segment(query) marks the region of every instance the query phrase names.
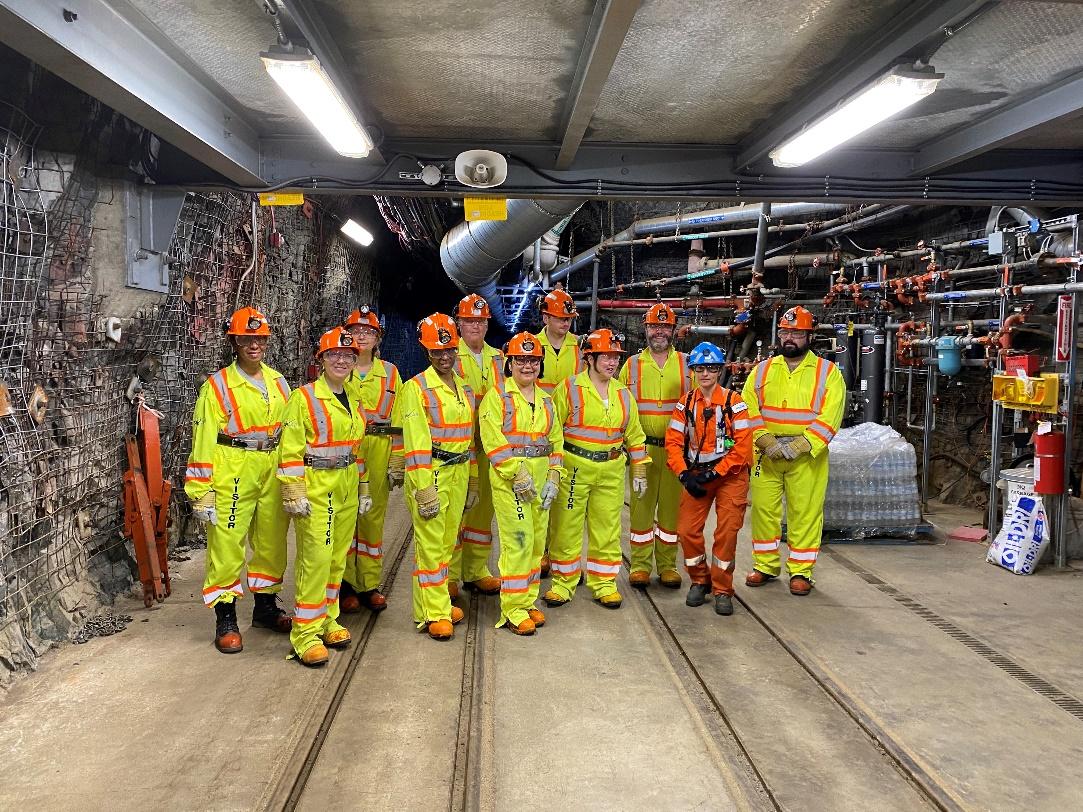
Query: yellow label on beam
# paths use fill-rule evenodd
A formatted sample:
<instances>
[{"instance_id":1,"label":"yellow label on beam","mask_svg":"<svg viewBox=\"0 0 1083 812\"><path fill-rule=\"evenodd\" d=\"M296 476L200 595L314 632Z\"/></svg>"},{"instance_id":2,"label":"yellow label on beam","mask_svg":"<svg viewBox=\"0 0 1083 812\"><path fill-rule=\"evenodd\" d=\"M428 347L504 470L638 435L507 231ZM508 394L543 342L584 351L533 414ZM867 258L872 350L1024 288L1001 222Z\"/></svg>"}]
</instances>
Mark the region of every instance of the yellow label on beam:
<instances>
[{"instance_id":1,"label":"yellow label on beam","mask_svg":"<svg viewBox=\"0 0 1083 812\"><path fill-rule=\"evenodd\" d=\"M470 221L496 220L502 221L507 219L507 198L478 198L466 197L464 200L465 220Z\"/></svg>"},{"instance_id":2,"label":"yellow label on beam","mask_svg":"<svg viewBox=\"0 0 1083 812\"><path fill-rule=\"evenodd\" d=\"M296 206L304 204L304 195L301 193L277 192L258 193L260 206Z\"/></svg>"}]
</instances>

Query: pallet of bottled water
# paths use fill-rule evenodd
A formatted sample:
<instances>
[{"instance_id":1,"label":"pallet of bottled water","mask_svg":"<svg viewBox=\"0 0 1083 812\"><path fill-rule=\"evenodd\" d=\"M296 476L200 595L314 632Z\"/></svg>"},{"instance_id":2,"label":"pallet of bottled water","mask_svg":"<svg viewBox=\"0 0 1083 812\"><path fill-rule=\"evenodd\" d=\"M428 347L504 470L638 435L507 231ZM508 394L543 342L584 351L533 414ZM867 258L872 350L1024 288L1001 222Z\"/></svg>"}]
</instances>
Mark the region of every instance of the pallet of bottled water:
<instances>
[{"instance_id":1,"label":"pallet of bottled water","mask_svg":"<svg viewBox=\"0 0 1083 812\"><path fill-rule=\"evenodd\" d=\"M829 446L830 473L825 505L825 532L842 540L859 540L877 537L911 538L931 532L932 528L922 522L916 472L916 455L914 447L892 428L874 423L865 423L840 430Z\"/></svg>"}]
</instances>

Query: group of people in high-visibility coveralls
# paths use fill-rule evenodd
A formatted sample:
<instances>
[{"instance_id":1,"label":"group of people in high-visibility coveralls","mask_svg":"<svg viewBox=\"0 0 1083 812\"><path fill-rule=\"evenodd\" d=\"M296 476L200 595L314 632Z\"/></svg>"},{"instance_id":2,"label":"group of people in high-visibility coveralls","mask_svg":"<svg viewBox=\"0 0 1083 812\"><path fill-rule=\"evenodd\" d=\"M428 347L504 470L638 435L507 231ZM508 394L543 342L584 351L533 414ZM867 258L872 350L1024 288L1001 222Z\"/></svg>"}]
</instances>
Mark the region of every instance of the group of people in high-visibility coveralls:
<instances>
[{"instance_id":1,"label":"group of people in high-visibility coveralls","mask_svg":"<svg viewBox=\"0 0 1083 812\"><path fill-rule=\"evenodd\" d=\"M402 485L414 526L413 618L434 640L450 639L465 613L455 605L460 583L484 595L500 595L500 625L529 636L547 621L537 601L556 608L572 600L581 581L601 606L619 608L618 576L622 563L620 519L627 486L630 493L629 584L645 590L655 572L661 585L679 589L678 548L691 584L685 603L699 607L711 594L717 614L731 615L736 542L751 495L754 568L744 582L754 588L779 577L783 494L786 498L789 587L794 595L808 595L821 534L828 446L841 421L844 387L836 366L810 353L813 314L796 306L779 319L780 354L755 366L740 394L720 385L726 362L724 351L705 341L686 355L675 349L677 314L664 302L652 306L644 318L647 347L624 363L624 336L602 328L580 338L569 332L577 311L571 297L558 287L540 300L541 332L516 334L499 350L486 343L490 306L476 293L462 298L452 316L435 313L418 323L418 338L431 366L404 383L395 365L379 357L382 324L368 305L356 310L318 341L319 378L291 392L282 375L262 363L272 329L263 314L251 307L236 311L226 330L237 360L206 380L196 404L185 490L209 537L203 600L216 611L215 647L227 654L243 649L234 603L242 594L242 571L254 596L253 624L289 634L293 657L312 667L328 662L328 648L348 647L351 633L338 621L340 613L382 610L383 528L390 492ZM292 617L277 604L286 565L286 535L290 517L296 527L295 598ZM498 577L489 570L494 517L499 533ZM713 506L716 524L709 549L703 531Z\"/></svg>"}]
</instances>

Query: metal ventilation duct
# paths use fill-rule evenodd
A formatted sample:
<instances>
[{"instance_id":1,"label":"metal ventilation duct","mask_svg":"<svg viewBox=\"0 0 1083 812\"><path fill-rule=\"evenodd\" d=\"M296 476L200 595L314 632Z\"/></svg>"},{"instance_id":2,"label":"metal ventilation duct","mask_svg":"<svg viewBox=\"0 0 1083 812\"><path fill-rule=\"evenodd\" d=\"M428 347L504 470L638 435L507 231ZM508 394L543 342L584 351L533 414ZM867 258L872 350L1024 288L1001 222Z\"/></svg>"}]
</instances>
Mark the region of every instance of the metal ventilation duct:
<instances>
[{"instance_id":1,"label":"metal ventilation duct","mask_svg":"<svg viewBox=\"0 0 1083 812\"><path fill-rule=\"evenodd\" d=\"M505 221L486 221L464 222L454 227L443 237L440 247L440 255L443 267L449 277L464 293L475 292L484 297L489 304L494 317L502 324L507 324L501 301L496 292L496 282L502 267L521 254L539 238L579 208L583 200L553 200L509 199L508 204L508 215Z\"/></svg>"}]
</instances>

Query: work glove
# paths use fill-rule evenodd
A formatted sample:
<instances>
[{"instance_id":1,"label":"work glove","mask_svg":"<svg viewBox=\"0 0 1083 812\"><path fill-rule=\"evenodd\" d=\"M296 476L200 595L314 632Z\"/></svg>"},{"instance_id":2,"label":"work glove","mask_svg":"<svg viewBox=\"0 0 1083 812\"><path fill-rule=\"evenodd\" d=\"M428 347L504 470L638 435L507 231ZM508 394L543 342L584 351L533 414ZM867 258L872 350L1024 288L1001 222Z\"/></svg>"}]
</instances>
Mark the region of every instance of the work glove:
<instances>
[{"instance_id":1,"label":"work glove","mask_svg":"<svg viewBox=\"0 0 1083 812\"><path fill-rule=\"evenodd\" d=\"M803 436L792 436L794 437L785 438L785 442L782 443L783 455L787 460L793 460L806 453L810 453L812 449L811 443Z\"/></svg>"},{"instance_id":2,"label":"work glove","mask_svg":"<svg viewBox=\"0 0 1083 812\"><path fill-rule=\"evenodd\" d=\"M696 482L701 488L720 477L719 473L713 468L698 471L696 474Z\"/></svg>"},{"instance_id":3,"label":"work glove","mask_svg":"<svg viewBox=\"0 0 1083 812\"><path fill-rule=\"evenodd\" d=\"M648 486L646 464L644 463L634 463L630 466L631 474L631 489L634 495L641 498L645 495Z\"/></svg>"},{"instance_id":4,"label":"work glove","mask_svg":"<svg viewBox=\"0 0 1083 812\"><path fill-rule=\"evenodd\" d=\"M213 490L196 500L192 505L192 514L201 523L206 524L217 525L217 516L215 504L215 494Z\"/></svg>"},{"instance_id":5,"label":"work glove","mask_svg":"<svg viewBox=\"0 0 1083 812\"><path fill-rule=\"evenodd\" d=\"M560 471L557 469L550 469L545 483L540 494L541 502L541 508L544 510L549 510L559 491Z\"/></svg>"},{"instance_id":6,"label":"work glove","mask_svg":"<svg viewBox=\"0 0 1083 812\"><path fill-rule=\"evenodd\" d=\"M432 485L415 492L414 497L417 504L418 513L421 518L427 520L434 518L440 513L440 503L436 486Z\"/></svg>"},{"instance_id":7,"label":"work glove","mask_svg":"<svg viewBox=\"0 0 1083 812\"><path fill-rule=\"evenodd\" d=\"M290 483L281 485L281 493L283 501L283 508L287 514L294 516L309 516L311 512L311 504L307 497L307 492L304 483Z\"/></svg>"},{"instance_id":8,"label":"work glove","mask_svg":"<svg viewBox=\"0 0 1083 812\"><path fill-rule=\"evenodd\" d=\"M364 516L373 508L373 501L370 494L369 482L360 482L358 488L358 516Z\"/></svg>"},{"instance_id":9,"label":"work glove","mask_svg":"<svg viewBox=\"0 0 1083 812\"><path fill-rule=\"evenodd\" d=\"M678 477L682 485L691 496L698 499L706 496L708 492L698 483L696 473L690 469L686 469Z\"/></svg>"},{"instance_id":10,"label":"work glove","mask_svg":"<svg viewBox=\"0 0 1083 812\"><path fill-rule=\"evenodd\" d=\"M404 482L405 466L405 460L403 455L399 454L393 454L389 460L387 472L387 479L389 490L393 490L398 487L402 486Z\"/></svg>"},{"instance_id":11,"label":"work glove","mask_svg":"<svg viewBox=\"0 0 1083 812\"><path fill-rule=\"evenodd\" d=\"M770 433L766 433L759 436L755 442L756 447L762 452L762 454L770 459L779 459L783 457L785 453L783 446L775 435Z\"/></svg>"},{"instance_id":12,"label":"work glove","mask_svg":"<svg viewBox=\"0 0 1083 812\"><path fill-rule=\"evenodd\" d=\"M519 500L525 502L531 502L538 498L538 494L531 474L525 463L521 463L518 471L512 481L512 487L513 491Z\"/></svg>"},{"instance_id":13,"label":"work glove","mask_svg":"<svg viewBox=\"0 0 1083 812\"><path fill-rule=\"evenodd\" d=\"M469 478L467 493L464 506L464 510L468 511L477 505L479 498L479 485L476 477Z\"/></svg>"}]
</instances>

